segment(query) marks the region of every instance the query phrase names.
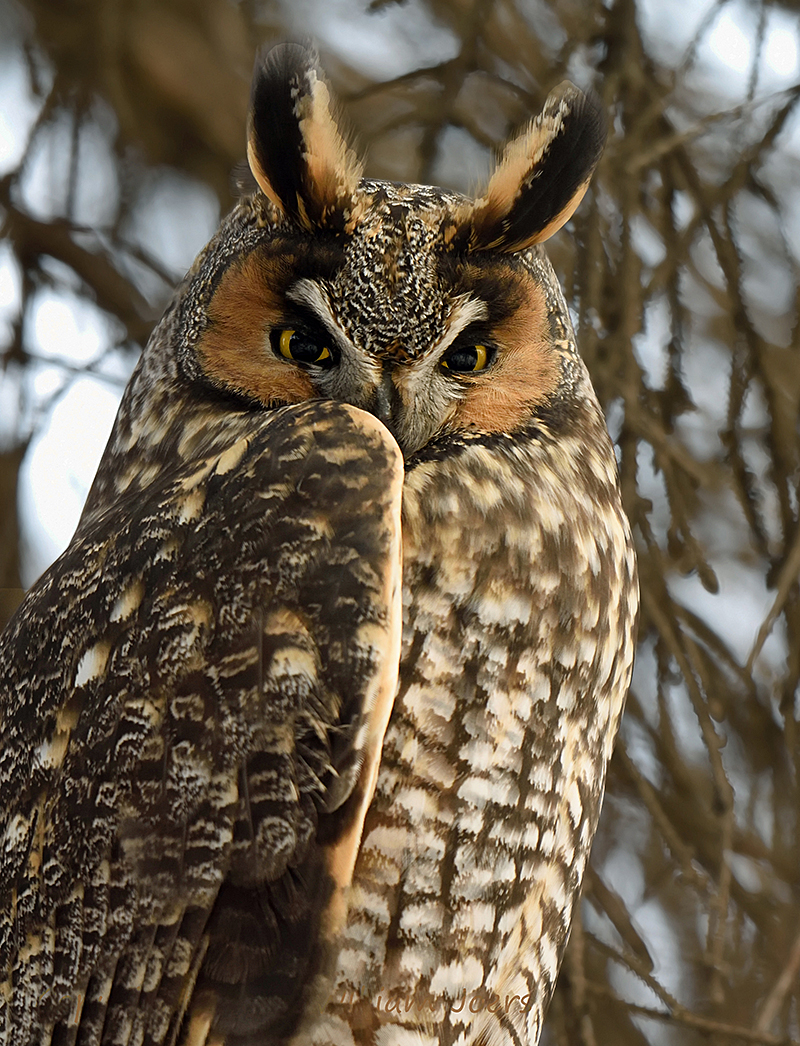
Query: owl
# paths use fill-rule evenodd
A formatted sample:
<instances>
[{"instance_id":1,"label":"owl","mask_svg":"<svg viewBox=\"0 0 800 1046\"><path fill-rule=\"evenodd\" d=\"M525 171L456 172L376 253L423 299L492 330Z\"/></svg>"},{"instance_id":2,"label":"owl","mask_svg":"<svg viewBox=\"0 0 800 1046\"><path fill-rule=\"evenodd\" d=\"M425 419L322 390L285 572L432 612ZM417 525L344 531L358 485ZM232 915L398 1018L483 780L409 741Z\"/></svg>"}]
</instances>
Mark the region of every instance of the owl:
<instances>
[{"instance_id":1,"label":"owl","mask_svg":"<svg viewBox=\"0 0 800 1046\"><path fill-rule=\"evenodd\" d=\"M606 132L597 102L564 83L501 158L482 196L472 199L436 188L368 180L340 130L314 55L298 45L282 45L257 61L247 136L253 192L241 199L187 275L132 375L78 529L68 549L33 588L0 640L0 1044L19 1046L535 1046L566 942L601 803L606 769L631 673L638 596L634 548L620 500L615 457L556 279L540 245L575 211L598 160Z\"/></svg>"}]
</instances>

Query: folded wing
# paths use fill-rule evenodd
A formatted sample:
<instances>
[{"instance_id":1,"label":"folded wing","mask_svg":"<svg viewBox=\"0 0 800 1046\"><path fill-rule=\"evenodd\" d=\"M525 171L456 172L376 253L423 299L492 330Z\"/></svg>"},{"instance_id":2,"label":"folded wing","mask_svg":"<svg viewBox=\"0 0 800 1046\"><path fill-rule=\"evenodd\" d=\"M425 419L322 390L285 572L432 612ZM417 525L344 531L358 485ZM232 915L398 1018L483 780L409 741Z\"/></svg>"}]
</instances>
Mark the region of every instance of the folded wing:
<instances>
[{"instance_id":1,"label":"folded wing","mask_svg":"<svg viewBox=\"0 0 800 1046\"><path fill-rule=\"evenodd\" d=\"M347 910L347 891L396 686L401 622L400 508L403 470L399 449L381 422L354 408L328 402L313 402L232 421L228 449L182 466L99 517L33 589L0 641L0 806L4 819L0 867L0 1043L10 1044L234 1042L285 1035L324 1002L338 928Z\"/></svg>"}]
</instances>

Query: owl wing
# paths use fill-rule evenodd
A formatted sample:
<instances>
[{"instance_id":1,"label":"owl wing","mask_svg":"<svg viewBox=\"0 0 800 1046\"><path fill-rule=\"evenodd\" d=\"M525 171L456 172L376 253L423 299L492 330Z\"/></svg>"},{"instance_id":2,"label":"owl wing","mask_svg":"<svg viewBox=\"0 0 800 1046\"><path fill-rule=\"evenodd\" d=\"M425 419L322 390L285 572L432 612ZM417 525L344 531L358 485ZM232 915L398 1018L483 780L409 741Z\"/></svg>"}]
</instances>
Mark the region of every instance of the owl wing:
<instances>
[{"instance_id":1,"label":"owl wing","mask_svg":"<svg viewBox=\"0 0 800 1046\"><path fill-rule=\"evenodd\" d=\"M234 419L228 449L188 462L94 521L38 583L0 640L0 807L5 821L0 856L0 1043L26 1044L215 1042L267 1028L287 1033L313 1007L332 957L329 945L346 912L346 895L396 686L401 624L400 506L403 474L400 450L380 421L354 408L320 401Z\"/></svg>"}]
</instances>

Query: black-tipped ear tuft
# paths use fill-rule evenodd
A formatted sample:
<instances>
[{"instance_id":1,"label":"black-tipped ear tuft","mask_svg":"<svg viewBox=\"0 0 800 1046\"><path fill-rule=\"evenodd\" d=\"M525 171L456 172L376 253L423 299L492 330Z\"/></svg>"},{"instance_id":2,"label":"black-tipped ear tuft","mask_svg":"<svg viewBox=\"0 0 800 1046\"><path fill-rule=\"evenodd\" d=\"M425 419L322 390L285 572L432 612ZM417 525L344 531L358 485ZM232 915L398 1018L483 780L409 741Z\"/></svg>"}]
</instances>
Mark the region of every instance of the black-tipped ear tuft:
<instances>
[{"instance_id":1,"label":"black-tipped ear tuft","mask_svg":"<svg viewBox=\"0 0 800 1046\"><path fill-rule=\"evenodd\" d=\"M361 165L346 143L332 115L330 94L318 71L315 54L298 44L282 44L258 56L254 72L248 130L248 159L251 171L261 189L280 210L310 230L317 226L347 231L353 220L354 197L361 177Z\"/></svg>"},{"instance_id":2,"label":"black-tipped ear tuft","mask_svg":"<svg viewBox=\"0 0 800 1046\"><path fill-rule=\"evenodd\" d=\"M548 96L543 111L522 134L508 144L483 196L475 202L471 214L470 249L497 249L508 252L519 251L549 238L571 217L585 193L604 146L607 127L605 113L597 96L584 94L566 80Z\"/></svg>"}]
</instances>

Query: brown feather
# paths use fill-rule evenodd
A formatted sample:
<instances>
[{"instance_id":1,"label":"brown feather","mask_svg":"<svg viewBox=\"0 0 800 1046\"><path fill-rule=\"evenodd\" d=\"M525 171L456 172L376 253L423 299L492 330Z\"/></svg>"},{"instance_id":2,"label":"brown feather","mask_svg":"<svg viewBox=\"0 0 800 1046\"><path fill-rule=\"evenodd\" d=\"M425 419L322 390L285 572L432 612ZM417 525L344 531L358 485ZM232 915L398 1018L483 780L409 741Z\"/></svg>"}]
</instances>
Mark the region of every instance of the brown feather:
<instances>
[{"instance_id":1,"label":"brown feather","mask_svg":"<svg viewBox=\"0 0 800 1046\"><path fill-rule=\"evenodd\" d=\"M551 343L545 300L542 288L528 276L520 276L521 305L493 328L492 335L498 346L497 358L490 371L464 380L469 389L455 410L453 420L459 428L475 429L486 432L513 432L529 418L532 410L551 399L557 392L561 378L561 360Z\"/></svg>"},{"instance_id":2,"label":"brown feather","mask_svg":"<svg viewBox=\"0 0 800 1046\"><path fill-rule=\"evenodd\" d=\"M234 390L267 405L298 403L313 397L313 387L306 372L298 367L277 359L270 346L269 333L272 328L287 321L285 301L280 291L286 266L285 259L273 261L253 253L234 262L223 276L208 308L209 328L199 342L197 352L206 376L221 389Z\"/></svg>"},{"instance_id":3,"label":"brown feather","mask_svg":"<svg viewBox=\"0 0 800 1046\"><path fill-rule=\"evenodd\" d=\"M509 252L519 251L545 241L571 217L584 195L601 155L606 133L605 115L595 95L585 95L566 80L548 96L542 112L525 131L508 144L483 196L470 209L466 207L463 219L470 228L470 245L473 250L497 249Z\"/></svg>"}]
</instances>

